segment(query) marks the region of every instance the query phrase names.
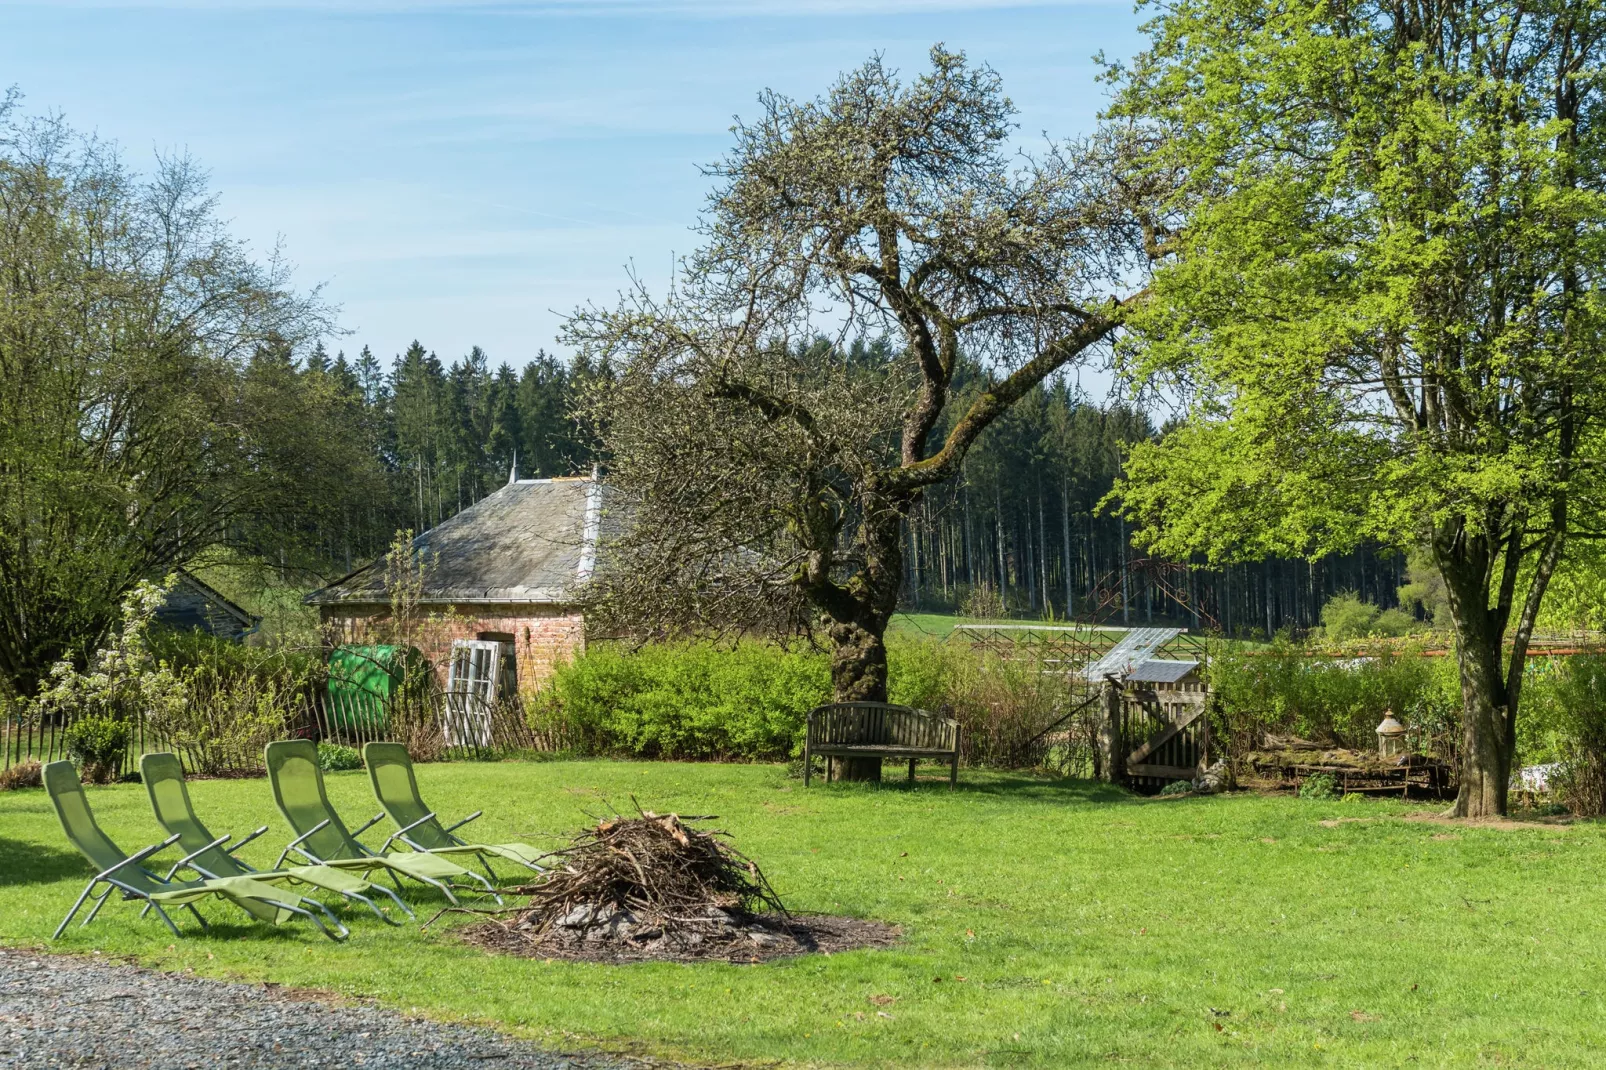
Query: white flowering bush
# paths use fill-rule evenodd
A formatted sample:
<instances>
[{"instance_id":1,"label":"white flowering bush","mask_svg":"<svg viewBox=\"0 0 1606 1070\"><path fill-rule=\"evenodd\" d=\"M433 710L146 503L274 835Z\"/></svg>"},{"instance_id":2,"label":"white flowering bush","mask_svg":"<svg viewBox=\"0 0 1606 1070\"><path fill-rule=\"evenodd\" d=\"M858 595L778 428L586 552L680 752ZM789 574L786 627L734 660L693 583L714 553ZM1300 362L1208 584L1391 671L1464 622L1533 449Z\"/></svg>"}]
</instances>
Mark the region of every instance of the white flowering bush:
<instances>
[{"instance_id":1,"label":"white flowering bush","mask_svg":"<svg viewBox=\"0 0 1606 1070\"><path fill-rule=\"evenodd\" d=\"M121 626L81 671L66 659L53 665L46 684L30 703L30 714L38 723L62 725L70 752L83 763L86 776L98 780L112 779L118 774L130 723L141 717L160 719L181 714L187 705L187 689L183 680L151 654L147 638L152 621L177 579L171 575L160 584L141 580L124 600L121 609Z\"/></svg>"}]
</instances>

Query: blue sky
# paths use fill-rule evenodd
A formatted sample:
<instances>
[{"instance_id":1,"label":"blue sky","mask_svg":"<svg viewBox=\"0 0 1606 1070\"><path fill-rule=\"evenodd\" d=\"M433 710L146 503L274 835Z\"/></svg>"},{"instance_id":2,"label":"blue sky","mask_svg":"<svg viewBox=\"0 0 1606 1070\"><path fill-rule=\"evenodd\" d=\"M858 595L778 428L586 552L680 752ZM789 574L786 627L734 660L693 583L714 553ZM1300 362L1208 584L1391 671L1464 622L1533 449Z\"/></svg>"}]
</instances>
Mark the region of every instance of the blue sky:
<instances>
[{"instance_id":1,"label":"blue sky","mask_svg":"<svg viewBox=\"0 0 1606 1070\"><path fill-rule=\"evenodd\" d=\"M186 150L208 168L234 231L262 248L281 236L303 287L322 282L350 334L330 344L353 353L366 343L386 362L415 337L449 361L479 343L496 362L522 363L553 340L562 316L584 301L611 302L632 263L649 284L664 285L674 255L695 245L692 229L710 186L697 167L722 155L733 115L753 116L762 87L808 98L877 50L906 72L918 71L931 44L939 40L997 68L1019 110L1023 144L1087 131L1105 98L1090 57L1131 55L1140 19L1129 4L808 0L589 0L493 3L361 0L158 3L0 3L0 84L20 87L27 111L62 111L73 124L119 142L133 164L146 166L156 151Z\"/></svg>"}]
</instances>

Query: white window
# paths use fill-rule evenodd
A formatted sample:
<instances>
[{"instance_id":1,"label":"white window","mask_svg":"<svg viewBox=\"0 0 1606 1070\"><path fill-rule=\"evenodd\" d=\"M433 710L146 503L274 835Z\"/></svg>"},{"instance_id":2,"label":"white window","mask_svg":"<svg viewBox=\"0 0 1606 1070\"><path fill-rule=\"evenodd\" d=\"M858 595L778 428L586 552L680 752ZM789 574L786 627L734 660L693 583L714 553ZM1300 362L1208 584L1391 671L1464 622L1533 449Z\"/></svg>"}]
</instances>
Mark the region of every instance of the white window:
<instances>
[{"instance_id":1,"label":"white window","mask_svg":"<svg viewBox=\"0 0 1606 1070\"><path fill-rule=\"evenodd\" d=\"M491 745L492 712L496 704L516 694L514 650L511 643L485 640L455 640L453 644L448 678L443 729L448 746L469 745L487 747Z\"/></svg>"}]
</instances>

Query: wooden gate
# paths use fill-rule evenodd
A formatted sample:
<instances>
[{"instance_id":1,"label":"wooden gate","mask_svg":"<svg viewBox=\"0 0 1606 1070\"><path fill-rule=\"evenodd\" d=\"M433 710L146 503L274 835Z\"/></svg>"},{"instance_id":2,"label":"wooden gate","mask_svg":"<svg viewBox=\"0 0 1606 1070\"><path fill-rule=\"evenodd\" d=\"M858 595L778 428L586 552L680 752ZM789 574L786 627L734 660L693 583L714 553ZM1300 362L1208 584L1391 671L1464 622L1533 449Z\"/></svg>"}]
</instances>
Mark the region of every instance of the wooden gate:
<instances>
[{"instance_id":1,"label":"wooden gate","mask_svg":"<svg viewBox=\"0 0 1606 1070\"><path fill-rule=\"evenodd\" d=\"M1157 790L1174 781L1195 779L1209 766L1208 690L1200 683L1161 684L1147 685L1129 684L1122 695L1121 740L1127 781L1135 787Z\"/></svg>"}]
</instances>

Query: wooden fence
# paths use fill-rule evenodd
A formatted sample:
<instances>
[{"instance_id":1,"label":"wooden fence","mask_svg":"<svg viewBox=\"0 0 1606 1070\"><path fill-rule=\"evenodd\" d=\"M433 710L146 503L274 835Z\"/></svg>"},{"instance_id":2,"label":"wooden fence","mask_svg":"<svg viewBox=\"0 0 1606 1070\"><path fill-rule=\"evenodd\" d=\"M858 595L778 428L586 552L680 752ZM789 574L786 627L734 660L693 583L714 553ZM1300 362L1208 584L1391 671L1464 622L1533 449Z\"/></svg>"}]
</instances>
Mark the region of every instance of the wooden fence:
<instances>
[{"instance_id":1,"label":"wooden fence","mask_svg":"<svg viewBox=\"0 0 1606 1070\"><path fill-rule=\"evenodd\" d=\"M212 776L249 776L263 773L263 746L277 738L306 738L359 749L371 741L403 742L417 760L492 759L512 754L566 750L573 745L560 731L538 731L529 724L520 699L491 704L474 695L447 694L428 673L414 686L398 688L392 697L365 695L355 702L337 689L331 692L326 674L302 683L292 695L279 694L275 710L243 710L199 702L176 717L161 719L136 714L127 718L128 738L121 769L133 770L141 753L167 750L179 756L187 773ZM65 739L72 718L59 716L33 717L12 710L0 723L0 771L30 761L47 762L69 757Z\"/></svg>"}]
</instances>

